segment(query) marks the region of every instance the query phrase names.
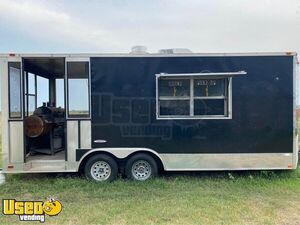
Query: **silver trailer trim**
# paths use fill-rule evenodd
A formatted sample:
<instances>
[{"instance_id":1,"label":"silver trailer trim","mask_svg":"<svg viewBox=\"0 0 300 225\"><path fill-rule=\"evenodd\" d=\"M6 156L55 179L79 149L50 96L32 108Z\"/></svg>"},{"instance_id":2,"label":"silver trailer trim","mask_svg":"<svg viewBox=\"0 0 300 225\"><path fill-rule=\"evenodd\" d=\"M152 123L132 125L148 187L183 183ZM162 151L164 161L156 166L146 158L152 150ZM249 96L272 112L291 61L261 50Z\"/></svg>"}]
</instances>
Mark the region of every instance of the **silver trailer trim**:
<instances>
[{"instance_id":1,"label":"silver trailer trim","mask_svg":"<svg viewBox=\"0 0 300 225\"><path fill-rule=\"evenodd\" d=\"M296 169L298 161L299 153L298 143L297 117L296 113L297 105L297 95L298 85L299 67L298 60L296 55L294 56L293 75L293 166L294 164Z\"/></svg>"},{"instance_id":2,"label":"silver trailer trim","mask_svg":"<svg viewBox=\"0 0 300 225\"><path fill-rule=\"evenodd\" d=\"M188 171L221 170L252 170L275 169L295 169L298 165L293 164L293 153L261 153L239 154L235 153L233 154L162 154L160 155L166 165L165 170L170 171Z\"/></svg>"},{"instance_id":3,"label":"silver trailer trim","mask_svg":"<svg viewBox=\"0 0 300 225\"><path fill-rule=\"evenodd\" d=\"M151 149L145 148L98 148L92 150L88 152L83 156L79 162L79 166L82 161L89 155L94 152L105 153L109 153L120 159L124 159L134 153L144 151L152 153L158 157L161 161L165 171L191 171L214 170L249 170L272 169L295 169L297 166L294 161L294 153L249 153L213 154L159 154L155 151Z\"/></svg>"},{"instance_id":4,"label":"silver trailer trim","mask_svg":"<svg viewBox=\"0 0 300 225\"><path fill-rule=\"evenodd\" d=\"M6 58L25 57L61 57L73 58L101 57L179 57L177 56L185 57L208 56L206 57L225 56L294 56L298 54L295 52L250 52L244 53L238 52L236 53L181 53L171 54L153 53L141 54L119 53L50 53L46 54L28 53L4 53L0 54L0 58L2 57Z\"/></svg>"}]
</instances>

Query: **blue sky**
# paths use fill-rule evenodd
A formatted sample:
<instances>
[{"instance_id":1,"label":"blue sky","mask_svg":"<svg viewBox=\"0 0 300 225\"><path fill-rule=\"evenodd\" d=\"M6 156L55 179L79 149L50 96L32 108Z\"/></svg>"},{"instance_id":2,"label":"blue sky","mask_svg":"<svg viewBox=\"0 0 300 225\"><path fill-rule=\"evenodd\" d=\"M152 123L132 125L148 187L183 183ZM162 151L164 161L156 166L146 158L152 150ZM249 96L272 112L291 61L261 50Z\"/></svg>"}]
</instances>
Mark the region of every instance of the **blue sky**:
<instances>
[{"instance_id":1,"label":"blue sky","mask_svg":"<svg viewBox=\"0 0 300 225\"><path fill-rule=\"evenodd\" d=\"M295 51L300 52L300 0L189 0L153 0L149 1L133 0L113 0L109 1L101 0L80 1L76 0L53 0L49 1L43 0L0 0L0 53L12 52L31 53L63 53L96 52L100 53L109 52L129 52L133 45L146 45L149 52L156 52L160 49L167 48L188 48L194 52L250 52L273 51Z\"/></svg>"}]
</instances>

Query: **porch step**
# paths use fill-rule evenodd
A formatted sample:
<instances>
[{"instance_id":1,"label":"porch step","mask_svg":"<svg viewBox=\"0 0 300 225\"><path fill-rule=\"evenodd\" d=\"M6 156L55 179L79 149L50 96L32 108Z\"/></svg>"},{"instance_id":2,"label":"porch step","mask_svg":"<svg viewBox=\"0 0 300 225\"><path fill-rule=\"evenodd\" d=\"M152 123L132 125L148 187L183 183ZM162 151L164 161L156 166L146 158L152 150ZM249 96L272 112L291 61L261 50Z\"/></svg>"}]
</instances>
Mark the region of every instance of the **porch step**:
<instances>
[{"instance_id":1,"label":"porch step","mask_svg":"<svg viewBox=\"0 0 300 225\"><path fill-rule=\"evenodd\" d=\"M26 162L24 166L24 170L30 172L62 172L66 170L66 162L63 160L31 160L33 161Z\"/></svg>"}]
</instances>

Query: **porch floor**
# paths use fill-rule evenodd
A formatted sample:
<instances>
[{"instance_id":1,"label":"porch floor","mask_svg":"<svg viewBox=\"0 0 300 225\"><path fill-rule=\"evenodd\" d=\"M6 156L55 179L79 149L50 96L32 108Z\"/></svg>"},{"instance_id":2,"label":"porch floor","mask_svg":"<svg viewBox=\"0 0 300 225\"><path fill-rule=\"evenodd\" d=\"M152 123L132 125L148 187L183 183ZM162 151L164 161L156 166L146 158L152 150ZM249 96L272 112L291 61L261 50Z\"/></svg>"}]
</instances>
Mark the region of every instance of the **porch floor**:
<instances>
[{"instance_id":1,"label":"porch floor","mask_svg":"<svg viewBox=\"0 0 300 225\"><path fill-rule=\"evenodd\" d=\"M63 150L58 152L53 155L40 154L32 155L27 156L26 159L27 163L28 161L43 160L64 160L65 158L65 151Z\"/></svg>"}]
</instances>

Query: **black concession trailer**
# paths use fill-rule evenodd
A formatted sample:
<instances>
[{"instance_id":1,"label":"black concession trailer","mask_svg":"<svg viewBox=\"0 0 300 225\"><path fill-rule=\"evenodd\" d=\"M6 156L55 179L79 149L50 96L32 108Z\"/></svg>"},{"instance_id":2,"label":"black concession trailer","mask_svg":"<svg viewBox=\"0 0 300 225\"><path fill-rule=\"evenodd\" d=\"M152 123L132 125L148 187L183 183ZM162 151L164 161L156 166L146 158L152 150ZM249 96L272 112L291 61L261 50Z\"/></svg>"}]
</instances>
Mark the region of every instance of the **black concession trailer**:
<instances>
[{"instance_id":1,"label":"black concession trailer","mask_svg":"<svg viewBox=\"0 0 300 225\"><path fill-rule=\"evenodd\" d=\"M175 171L296 169L298 160L297 135L295 110L296 100L297 56L292 52L278 53L200 54L191 53L173 54L8 54L0 55L2 86L2 107L3 131L2 142L4 154L4 172L9 173L76 172L82 169L88 177L97 181L113 180L120 172L135 180L145 180L156 175L160 170Z\"/></svg>"}]
</instances>

